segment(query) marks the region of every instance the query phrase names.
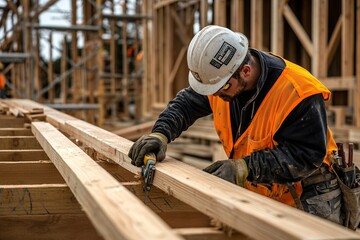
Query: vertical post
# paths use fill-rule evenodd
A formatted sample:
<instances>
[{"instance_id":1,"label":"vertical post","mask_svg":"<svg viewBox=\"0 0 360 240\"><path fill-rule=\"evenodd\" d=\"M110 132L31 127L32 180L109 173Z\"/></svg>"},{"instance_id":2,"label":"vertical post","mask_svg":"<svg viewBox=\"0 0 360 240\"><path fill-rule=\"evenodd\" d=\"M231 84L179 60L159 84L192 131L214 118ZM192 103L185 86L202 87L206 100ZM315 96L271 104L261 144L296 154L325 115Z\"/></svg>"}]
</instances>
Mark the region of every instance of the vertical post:
<instances>
[{"instance_id":1,"label":"vertical post","mask_svg":"<svg viewBox=\"0 0 360 240\"><path fill-rule=\"evenodd\" d=\"M61 75L63 75L67 70L67 41L66 34L64 34L62 50L61 65ZM64 78L61 83L61 95L62 103L67 103L68 82L68 77L64 77Z\"/></svg>"},{"instance_id":2,"label":"vertical post","mask_svg":"<svg viewBox=\"0 0 360 240\"><path fill-rule=\"evenodd\" d=\"M201 15L200 24L201 28L202 28L208 25L208 0L201 0L200 3L200 17Z\"/></svg>"},{"instance_id":3,"label":"vertical post","mask_svg":"<svg viewBox=\"0 0 360 240\"><path fill-rule=\"evenodd\" d=\"M312 39L313 45L312 64L311 71L314 76L318 78L325 78L327 75L327 53L326 55L327 47L328 26L327 22L328 18L328 0L313 0L312 3Z\"/></svg>"},{"instance_id":4,"label":"vertical post","mask_svg":"<svg viewBox=\"0 0 360 240\"><path fill-rule=\"evenodd\" d=\"M53 53L52 55L53 47L53 36L51 31L49 34L49 46L50 44L49 51L48 69L48 83L50 86L53 82ZM48 101L51 103L55 102L54 101L54 88L52 87L48 92Z\"/></svg>"},{"instance_id":5,"label":"vertical post","mask_svg":"<svg viewBox=\"0 0 360 240\"><path fill-rule=\"evenodd\" d=\"M230 21L231 26L230 26L233 31L241 32L243 33L245 29L244 28L244 0L232 0L231 3L231 23Z\"/></svg>"},{"instance_id":6,"label":"vertical post","mask_svg":"<svg viewBox=\"0 0 360 240\"><path fill-rule=\"evenodd\" d=\"M215 16L214 21L216 25L220 25L221 26L226 27L226 0L214 0L213 3L215 8L214 13L215 11Z\"/></svg>"},{"instance_id":7,"label":"vertical post","mask_svg":"<svg viewBox=\"0 0 360 240\"><path fill-rule=\"evenodd\" d=\"M282 13L283 7L284 3L285 4L284 0L272 0L271 3L271 51L279 55L283 56L284 52L284 22Z\"/></svg>"},{"instance_id":8,"label":"vertical post","mask_svg":"<svg viewBox=\"0 0 360 240\"><path fill-rule=\"evenodd\" d=\"M354 68L354 29L354 0L342 0L342 31L341 44L342 42L341 51L341 73L342 77L353 76ZM354 89L348 89L348 107L351 108L355 107L354 98Z\"/></svg>"},{"instance_id":9,"label":"vertical post","mask_svg":"<svg viewBox=\"0 0 360 240\"><path fill-rule=\"evenodd\" d=\"M355 90L354 97L355 95L354 112L355 123L354 125L358 128L360 128L360 23L360 0L357 0L356 3L356 34L356 60L355 58L356 63Z\"/></svg>"},{"instance_id":10,"label":"vertical post","mask_svg":"<svg viewBox=\"0 0 360 240\"><path fill-rule=\"evenodd\" d=\"M30 26L31 22L29 13L30 11L30 1L24 0L22 2L24 14L24 36L25 52L29 54L32 52L31 41L31 30ZM27 98L32 99L32 90L33 86L32 81L32 71L31 64L32 58L27 58L25 62L25 72L24 79L26 88L24 93Z\"/></svg>"},{"instance_id":11,"label":"vertical post","mask_svg":"<svg viewBox=\"0 0 360 240\"><path fill-rule=\"evenodd\" d=\"M78 77L78 70L76 69L75 68L72 74L72 98L74 103L79 103L80 99L80 80ZM77 43L77 31L72 31L71 36L72 34L71 42L71 46L72 60L74 64L76 64L78 60ZM71 15L71 22L74 27L77 23L77 11L76 0L71 0L71 10L72 8Z\"/></svg>"},{"instance_id":12,"label":"vertical post","mask_svg":"<svg viewBox=\"0 0 360 240\"><path fill-rule=\"evenodd\" d=\"M172 16L171 12L173 8L172 4L168 4L165 8L165 16L163 16L167 19L164 21L165 36L164 47L164 55L165 59L164 64L164 97L163 101L165 103L171 100L170 97L173 89L172 82L169 81L172 67L173 67L174 58L174 54L172 53L176 50L174 50L174 28Z\"/></svg>"},{"instance_id":13,"label":"vertical post","mask_svg":"<svg viewBox=\"0 0 360 240\"><path fill-rule=\"evenodd\" d=\"M263 29L263 0L255 0L251 1L251 28L250 33L251 31L250 38L251 36L250 45L255 48L262 49L263 49L263 33L262 35Z\"/></svg>"},{"instance_id":14,"label":"vertical post","mask_svg":"<svg viewBox=\"0 0 360 240\"><path fill-rule=\"evenodd\" d=\"M111 100L111 106L112 112L111 110L112 121L116 121L118 109L117 108L117 104L118 100L116 96L116 81L115 77L116 71L116 49L115 34L116 28L114 19L109 19L110 21L111 36L110 43L110 63L111 81L110 88L112 102ZM110 1L112 2L111 10L113 15L115 13L114 10L114 1Z\"/></svg>"},{"instance_id":15,"label":"vertical post","mask_svg":"<svg viewBox=\"0 0 360 240\"><path fill-rule=\"evenodd\" d=\"M150 24L151 20L147 19L142 19L143 33L143 39L142 44L143 52L142 67L143 65L142 85L141 83L142 89L142 93L141 98L142 104L142 117L147 116L146 117L150 115L150 109L152 101L151 100L151 91L150 91L152 75L153 72L152 65L154 61L150 61L150 57L153 56L152 51L154 51L153 43L152 41ZM150 15L152 12L152 0L144 0L142 4L142 13L145 15ZM153 25L154 23L157 21L153 21Z\"/></svg>"},{"instance_id":16,"label":"vertical post","mask_svg":"<svg viewBox=\"0 0 360 240\"><path fill-rule=\"evenodd\" d=\"M128 63L127 48L128 48L127 41L127 20L123 20L122 30L123 42L122 50L123 52L123 69L122 90L122 98L124 109L123 117L128 120L129 114L129 110L128 112L129 105L128 84L129 67ZM127 0L124 0L122 4L122 11L125 16L127 13Z\"/></svg>"},{"instance_id":17,"label":"vertical post","mask_svg":"<svg viewBox=\"0 0 360 240\"><path fill-rule=\"evenodd\" d=\"M342 46L342 54L341 58L342 66L342 76L352 76L354 68L353 67L354 61L353 63L354 55L354 0L342 0L342 42L341 40Z\"/></svg>"},{"instance_id":18,"label":"vertical post","mask_svg":"<svg viewBox=\"0 0 360 240\"><path fill-rule=\"evenodd\" d=\"M103 72L103 64L104 66L103 57L103 43L102 39L103 31L101 25L102 27L102 0L96 0L97 17L97 25L99 26L98 37L98 41L97 43L99 47L97 58L97 67L98 87L98 102L99 106L98 121L98 127L102 127L104 123L104 84L103 80L101 76Z\"/></svg>"}]
</instances>

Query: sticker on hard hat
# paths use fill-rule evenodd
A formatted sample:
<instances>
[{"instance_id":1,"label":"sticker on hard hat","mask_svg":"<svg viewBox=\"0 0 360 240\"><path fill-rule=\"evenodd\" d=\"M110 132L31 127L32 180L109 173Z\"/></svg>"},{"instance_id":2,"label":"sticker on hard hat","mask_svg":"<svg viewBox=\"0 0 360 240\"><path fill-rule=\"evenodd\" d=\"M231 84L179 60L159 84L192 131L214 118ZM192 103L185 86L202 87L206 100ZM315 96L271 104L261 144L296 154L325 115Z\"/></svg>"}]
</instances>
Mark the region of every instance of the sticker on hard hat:
<instances>
[{"instance_id":1,"label":"sticker on hard hat","mask_svg":"<svg viewBox=\"0 0 360 240\"><path fill-rule=\"evenodd\" d=\"M230 62L234 55L236 51L236 48L226 42L224 42L216 54L210 62L210 64L219 69L223 64L227 65Z\"/></svg>"},{"instance_id":2,"label":"sticker on hard hat","mask_svg":"<svg viewBox=\"0 0 360 240\"><path fill-rule=\"evenodd\" d=\"M198 73L195 72L190 70L192 74L197 81L202 83L202 81Z\"/></svg>"}]
</instances>

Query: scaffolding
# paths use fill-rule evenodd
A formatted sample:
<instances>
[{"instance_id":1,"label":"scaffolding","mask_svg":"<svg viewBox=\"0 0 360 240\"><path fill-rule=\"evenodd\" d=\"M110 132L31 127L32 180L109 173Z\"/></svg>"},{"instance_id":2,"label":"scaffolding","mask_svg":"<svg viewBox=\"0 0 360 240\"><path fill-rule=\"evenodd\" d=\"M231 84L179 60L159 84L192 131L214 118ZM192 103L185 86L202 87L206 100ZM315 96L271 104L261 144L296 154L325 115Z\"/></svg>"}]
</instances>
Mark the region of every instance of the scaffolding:
<instances>
[{"instance_id":1,"label":"scaffolding","mask_svg":"<svg viewBox=\"0 0 360 240\"><path fill-rule=\"evenodd\" d=\"M71 7L67 15L70 25L63 27L47 25L39 21L39 17L61 1L49 0L40 5L38 1L19 1L8 1L2 6L0 23L2 34L0 41L0 60L6 63L5 72L12 97L32 99L42 103L59 105L72 104L66 111L86 108L86 112L73 111L75 116L102 126L104 121L113 123L131 121L140 122L156 117L159 108L163 107L182 88L188 86L186 58L187 47L192 37L200 28L210 24L222 25L244 33L248 36L251 47L275 53L303 66L322 81L333 93L332 99L328 106L330 117L336 127L360 127L360 86L359 82L360 68L360 27L358 23L360 18L360 0L308 0L300 1L270 0L190 0L186 1L164 0L127 0L117 1L71 0ZM51 47L46 57L50 60L46 62L40 54L41 44L40 39L46 39ZM62 47L56 48L53 43L53 35L56 31L64 33ZM61 56L59 62L51 56L55 50L60 52Z\"/></svg>"}]
</instances>

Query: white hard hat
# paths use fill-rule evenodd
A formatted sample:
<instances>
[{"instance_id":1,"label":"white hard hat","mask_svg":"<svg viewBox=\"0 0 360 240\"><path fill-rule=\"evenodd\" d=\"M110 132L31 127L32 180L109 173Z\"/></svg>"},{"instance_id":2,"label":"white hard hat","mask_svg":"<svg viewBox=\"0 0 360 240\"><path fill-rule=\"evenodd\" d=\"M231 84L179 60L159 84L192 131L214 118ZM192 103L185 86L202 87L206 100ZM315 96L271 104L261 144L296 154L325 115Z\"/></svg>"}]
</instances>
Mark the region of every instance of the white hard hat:
<instances>
[{"instance_id":1,"label":"white hard hat","mask_svg":"<svg viewBox=\"0 0 360 240\"><path fill-rule=\"evenodd\" d=\"M240 33L236 33L226 28L219 26L209 25L201 30L194 36L189 45L187 53L187 61L189 69L189 85L198 93L204 95L211 95L217 92L229 79L238 68L246 57L248 50L248 41L245 35Z\"/></svg>"}]
</instances>

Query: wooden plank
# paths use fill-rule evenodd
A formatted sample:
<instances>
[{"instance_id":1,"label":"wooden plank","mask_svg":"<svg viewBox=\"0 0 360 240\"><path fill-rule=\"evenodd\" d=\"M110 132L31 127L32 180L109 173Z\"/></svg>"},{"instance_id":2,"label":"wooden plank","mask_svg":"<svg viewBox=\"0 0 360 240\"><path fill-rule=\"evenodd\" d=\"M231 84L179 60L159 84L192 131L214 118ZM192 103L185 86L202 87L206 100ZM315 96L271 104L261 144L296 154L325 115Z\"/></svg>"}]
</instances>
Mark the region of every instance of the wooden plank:
<instances>
[{"instance_id":1,"label":"wooden plank","mask_svg":"<svg viewBox=\"0 0 360 240\"><path fill-rule=\"evenodd\" d=\"M18 149L41 149L41 147L38 142L34 136L0 136L0 150L9 150L9 149L13 150Z\"/></svg>"},{"instance_id":2,"label":"wooden plank","mask_svg":"<svg viewBox=\"0 0 360 240\"><path fill-rule=\"evenodd\" d=\"M16 118L12 117L7 119L0 118L0 125L3 129L3 127L8 128L22 128L24 127L25 119L23 118Z\"/></svg>"},{"instance_id":3,"label":"wooden plank","mask_svg":"<svg viewBox=\"0 0 360 240\"><path fill-rule=\"evenodd\" d=\"M349 90L354 88L356 79L354 76L350 76L348 77L331 77L323 79L320 79L323 84L328 88L331 90Z\"/></svg>"},{"instance_id":4,"label":"wooden plank","mask_svg":"<svg viewBox=\"0 0 360 240\"><path fill-rule=\"evenodd\" d=\"M49 159L45 152L41 149L37 149L35 150L31 149L25 150L20 149L22 150L0 150L0 161L30 161L43 160L47 160Z\"/></svg>"},{"instance_id":5,"label":"wooden plank","mask_svg":"<svg viewBox=\"0 0 360 240\"><path fill-rule=\"evenodd\" d=\"M263 48L263 0L252 0L250 5L251 5L251 33L250 45L255 48L262 50Z\"/></svg>"},{"instance_id":6,"label":"wooden plank","mask_svg":"<svg viewBox=\"0 0 360 240\"><path fill-rule=\"evenodd\" d=\"M284 4L284 0L274 0L272 1L271 2L271 29L272 27L271 36L271 51L276 54L282 56L284 52L284 22L282 13Z\"/></svg>"},{"instance_id":7,"label":"wooden plank","mask_svg":"<svg viewBox=\"0 0 360 240\"><path fill-rule=\"evenodd\" d=\"M0 136L32 136L32 133L30 129L22 128L0 128Z\"/></svg>"},{"instance_id":8,"label":"wooden plank","mask_svg":"<svg viewBox=\"0 0 360 240\"><path fill-rule=\"evenodd\" d=\"M244 33L245 29L244 24L245 26L245 16L244 0L232 0L231 3L231 17L232 21L230 21L231 29L236 32L240 32ZM206 6L206 9L202 10L202 14L206 20L208 15L207 12L208 6ZM207 1L202 1L201 3L203 6L203 3L208 4ZM201 25L204 27L208 24L204 25ZM202 5L201 8L203 8Z\"/></svg>"},{"instance_id":9,"label":"wooden plank","mask_svg":"<svg viewBox=\"0 0 360 240\"><path fill-rule=\"evenodd\" d=\"M28 161L26 162L0 162L0 185L13 184L61 184L65 182L62 177L54 166L50 161Z\"/></svg>"},{"instance_id":10,"label":"wooden plank","mask_svg":"<svg viewBox=\"0 0 360 240\"><path fill-rule=\"evenodd\" d=\"M117 239L121 238L128 239L181 239L178 236L171 232L169 227L165 225L161 219L143 205L141 201L134 196L121 185L102 168L97 164L78 147L48 123L34 122L32 125L32 131L39 141L62 175L94 225L103 237L107 239Z\"/></svg>"},{"instance_id":11,"label":"wooden plank","mask_svg":"<svg viewBox=\"0 0 360 240\"><path fill-rule=\"evenodd\" d=\"M0 216L19 215L34 215L49 214L82 213L82 210L80 205L66 184L35 184L31 185L0 185Z\"/></svg>"},{"instance_id":12,"label":"wooden plank","mask_svg":"<svg viewBox=\"0 0 360 240\"><path fill-rule=\"evenodd\" d=\"M358 24L360 21L360 0L356 0L356 23L357 21L356 28L356 56L356 60L355 58L356 66L356 71L355 73L357 77L354 94L355 95L354 110L355 123L354 125L358 128L360 128L360 77L359 79L360 73L360 24Z\"/></svg>"},{"instance_id":13,"label":"wooden plank","mask_svg":"<svg viewBox=\"0 0 360 240\"><path fill-rule=\"evenodd\" d=\"M341 50L341 76L353 76L354 68L354 12L355 14L354 7L354 0L341 0L342 6L342 34L341 41L342 45Z\"/></svg>"},{"instance_id":14,"label":"wooden plank","mask_svg":"<svg viewBox=\"0 0 360 240\"><path fill-rule=\"evenodd\" d=\"M312 1L312 22L313 20L312 29L312 34L313 50L311 71L314 76L319 78L323 78L327 76L327 51L326 53L327 47L328 26L327 22L328 18L328 0L319 0L317 1Z\"/></svg>"},{"instance_id":15,"label":"wooden plank","mask_svg":"<svg viewBox=\"0 0 360 240\"><path fill-rule=\"evenodd\" d=\"M139 124L129 127L112 131L115 134L130 140L135 140L142 136L142 135L150 133L155 121L149 121L151 122L147 122L140 124Z\"/></svg>"},{"instance_id":16,"label":"wooden plank","mask_svg":"<svg viewBox=\"0 0 360 240\"><path fill-rule=\"evenodd\" d=\"M25 239L30 240L40 240L55 239L59 240L64 239L75 239L98 240L102 239L92 225L86 215L84 213L80 214L39 215L6 216L0 216L0 224L1 228L0 235L0 239L23 240Z\"/></svg>"},{"instance_id":17,"label":"wooden plank","mask_svg":"<svg viewBox=\"0 0 360 240\"><path fill-rule=\"evenodd\" d=\"M195 211L188 212L184 211L180 212L181 211L177 212L162 212L157 214L167 223L167 224L173 228L190 228L203 227L207 227L211 226L211 220L207 215L203 214L200 212L193 212Z\"/></svg>"},{"instance_id":18,"label":"wooden plank","mask_svg":"<svg viewBox=\"0 0 360 240\"><path fill-rule=\"evenodd\" d=\"M185 212L199 215L198 211L192 207L160 190L157 187L153 186L151 191L148 195L146 205L153 211L159 214L173 213L178 212ZM142 201L144 200L144 193L143 186L142 182L138 180L138 175L128 171L114 162L109 159L104 159L104 155L100 157L104 160L99 160L95 161L102 167L124 186L132 193L136 196ZM94 159L98 159L99 157L93 154L89 155Z\"/></svg>"},{"instance_id":19,"label":"wooden plank","mask_svg":"<svg viewBox=\"0 0 360 240\"><path fill-rule=\"evenodd\" d=\"M226 240L226 239L233 240L249 240L253 239L249 237L238 233L234 233L231 229L228 233L229 234L224 234L224 232L214 227L203 227L201 228L178 228L174 229L175 232L183 236L185 239L190 240L206 239L207 240L221 240L219 239Z\"/></svg>"},{"instance_id":20,"label":"wooden plank","mask_svg":"<svg viewBox=\"0 0 360 240\"><path fill-rule=\"evenodd\" d=\"M226 17L225 19L226 13L226 1L224 0L216 0L218 1L214 1L214 24L221 26L226 27Z\"/></svg>"},{"instance_id":21,"label":"wooden plank","mask_svg":"<svg viewBox=\"0 0 360 240\"><path fill-rule=\"evenodd\" d=\"M157 164L157 168L154 181L154 185L169 194L192 206L207 215L218 220L242 233L257 239L350 239L359 237L351 231L340 226L324 220L252 192L220 179L195 168L170 158L166 158L163 162ZM70 135L80 140L85 144L90 145L97 151L115 161L126 169L136 173L140 169L133 166L127 154L132 144L132 142L83 121L78 120L76 121L67 121L65 128Z\"/></svg>"}]
</instances>

